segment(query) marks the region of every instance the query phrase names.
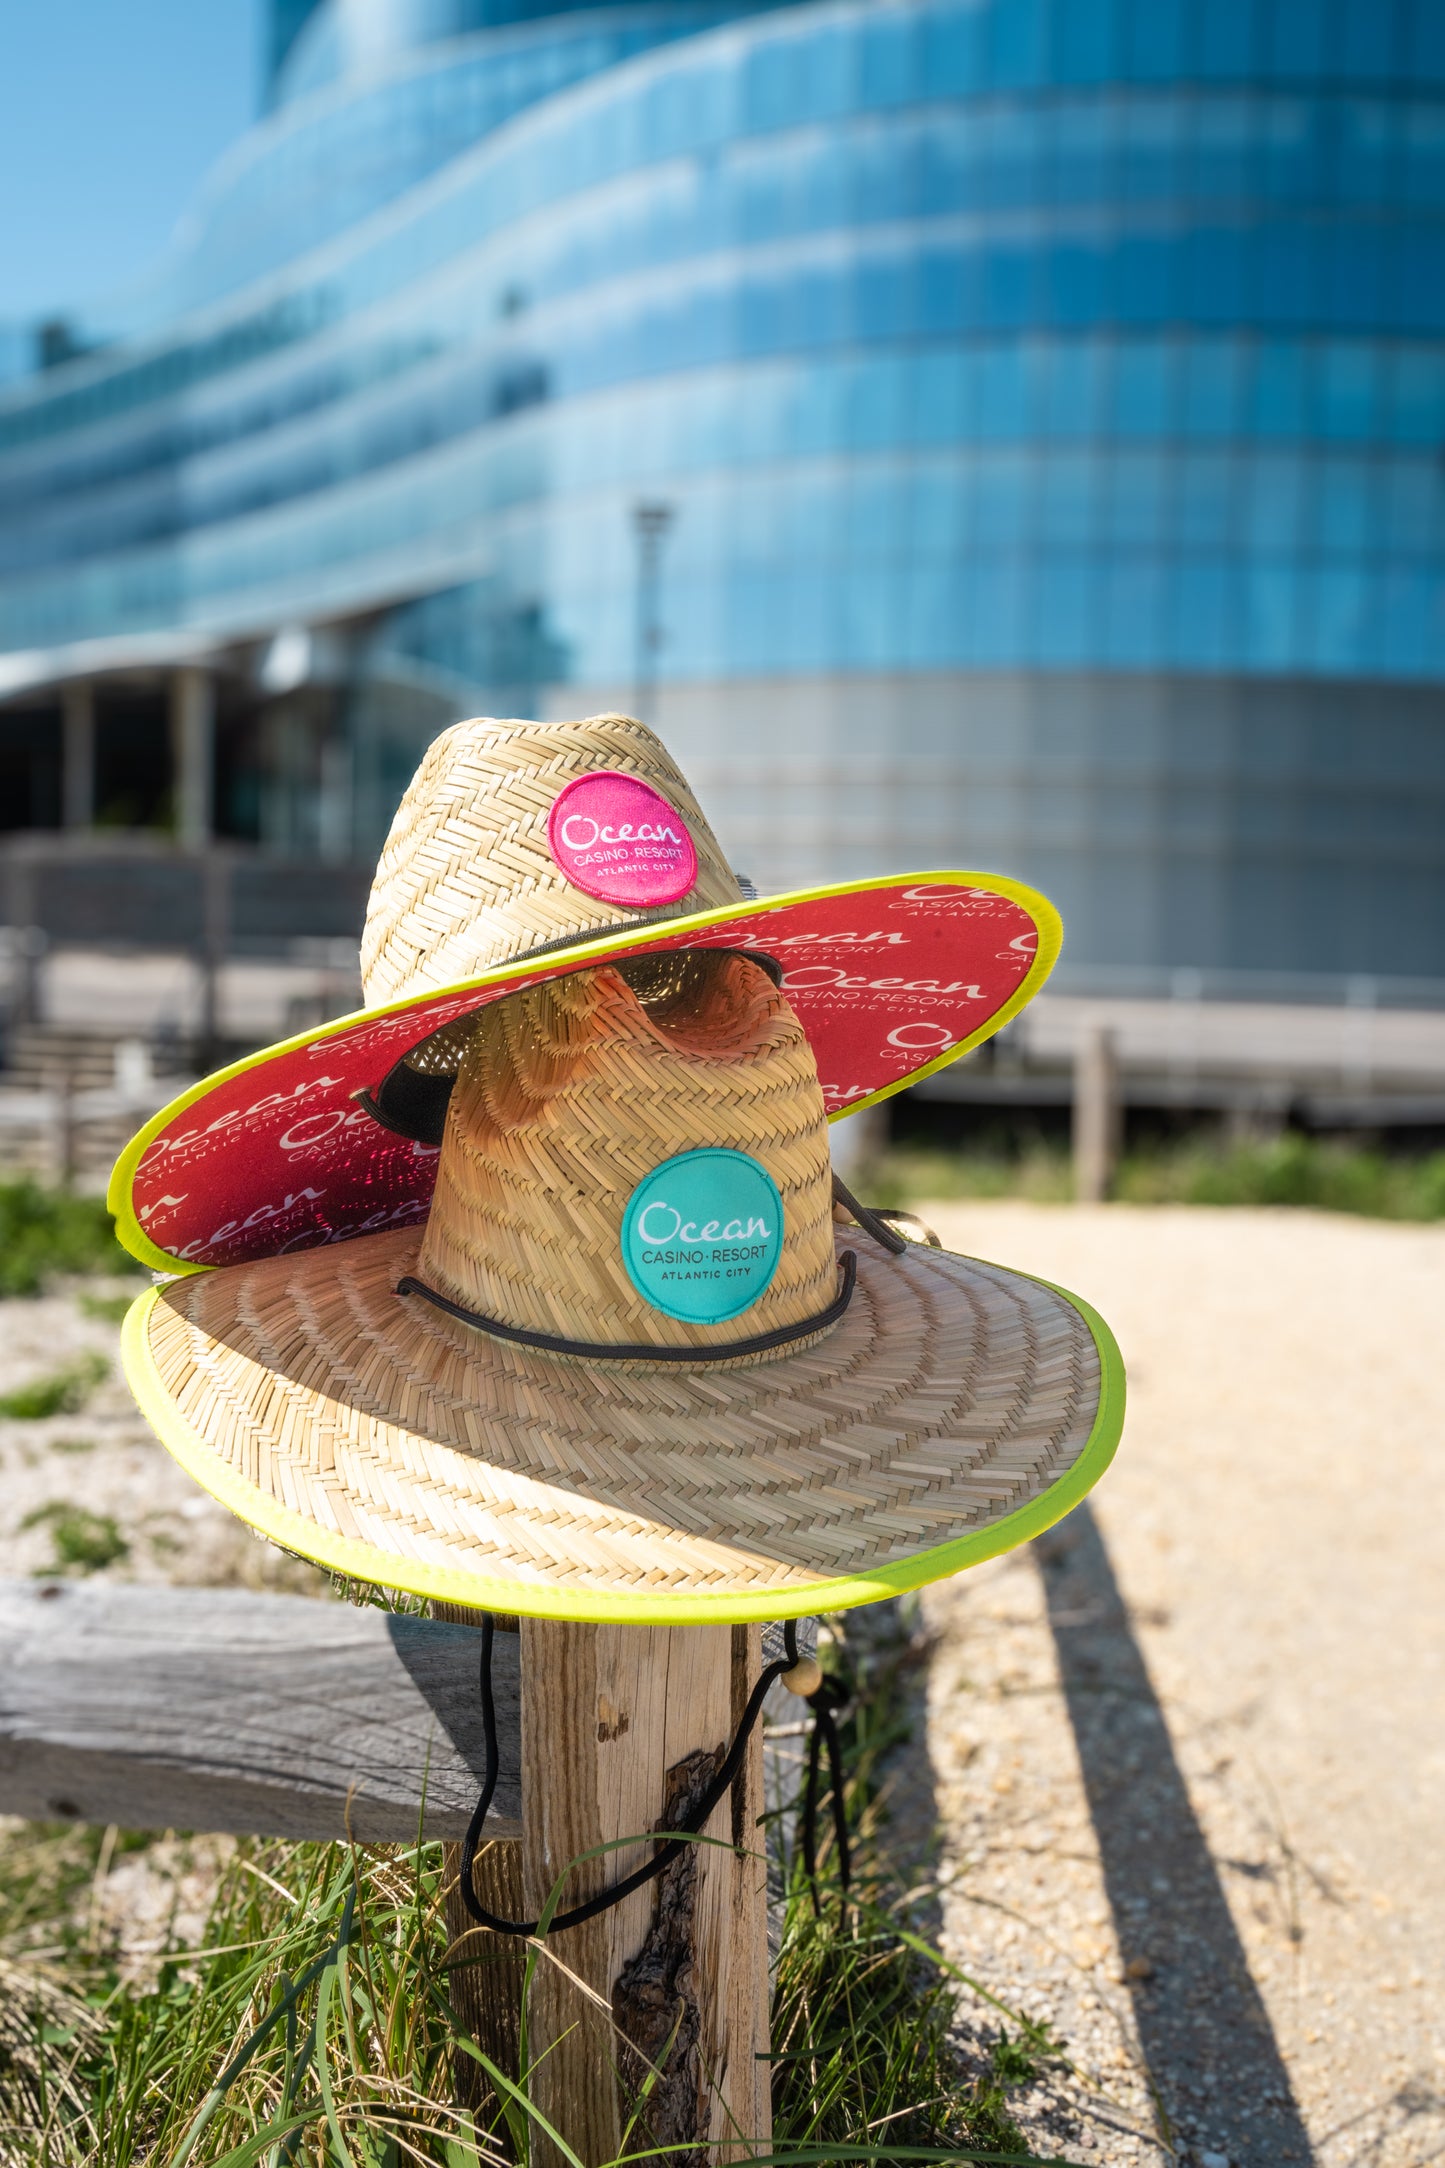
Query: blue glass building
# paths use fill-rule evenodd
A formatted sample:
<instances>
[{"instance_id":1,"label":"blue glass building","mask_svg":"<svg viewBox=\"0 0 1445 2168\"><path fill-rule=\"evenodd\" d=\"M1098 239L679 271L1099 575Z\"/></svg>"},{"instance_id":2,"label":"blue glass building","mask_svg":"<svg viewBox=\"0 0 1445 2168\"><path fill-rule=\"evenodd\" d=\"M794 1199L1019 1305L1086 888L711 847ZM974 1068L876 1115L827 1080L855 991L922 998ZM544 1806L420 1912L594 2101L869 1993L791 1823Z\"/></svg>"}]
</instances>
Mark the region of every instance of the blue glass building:
<instances>
[{"instance_id":1,"label":"blue glass building","mask_svg":"<svg viewBox=\"0 0 1445 2168\"><path fill-rule=\"evenodd\" d=\"M641 699L699 787L736 862L769 886L884 867L976 862L1038 881L1064 908L1073 974L1441 974L1445 935L1445 17L1438 0L815 0L782 9L670 0L536 12L537 0L276 0L270 111L210 180L140 324L120 341L10 386L0 402L0 773L30 794L11 824L87 816L59 751L93 724L92 801L106 812L106 745L128 744L133 818L165 804L168 746L214 740L187 787L190 823L344 858L371 853L426 737L462 712L580 713Z\"/></svg>"}]
</instances>

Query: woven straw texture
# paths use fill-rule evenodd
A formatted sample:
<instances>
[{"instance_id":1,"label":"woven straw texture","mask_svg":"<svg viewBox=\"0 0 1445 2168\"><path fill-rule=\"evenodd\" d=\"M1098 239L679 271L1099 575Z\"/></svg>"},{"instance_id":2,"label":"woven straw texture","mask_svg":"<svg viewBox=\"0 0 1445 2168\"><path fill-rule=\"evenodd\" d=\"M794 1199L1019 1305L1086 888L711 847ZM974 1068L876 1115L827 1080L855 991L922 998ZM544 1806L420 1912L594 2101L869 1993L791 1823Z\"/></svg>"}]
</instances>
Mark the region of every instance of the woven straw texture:
<instances>
[{"instance_id":1,"label":"woven straw texture","mask_svg":"<svg viewBox=\"0 0 1445 2168\"><path fill-rule=\"evenodd\" d=\"M419 1268L422 1280L467 1307L529 1329L595 1342L706 1347L796 1323L825 1309L838 1291L831 1228L831 1178L825 1115L811 1050L787 1002L760 968L736 954L714 953L576 973L494 1004L478 1017L459 1066ZM621 1227L631 1193L646 1175L679 1150L716 1145L746 1152L767 1168L783 1199L785 1240L776 1278L739 1324L703 1325L672 1319L639 1296L622 1263Z\"/></svg>"},{"instance_id":2,"label":"woven straw texture","mask_svg":"<svg viewBox=\"0 0 1445 2168\"><path fill-rule=\"evenodd\" d=\"M739 887L686 781L651 730L626 716L606 715L568 724L482 718L458 724L434 740L399 806L373 883L362 947L362 973L367 1004L386 1004L452 985L547 945L739 904ZM547 821L559 792L580 777L605 768L636 776L659 792L684 817L698 855L695 888L671 905L639 911L591 897L569 881L548 849Z\"/></svg>"},{"instance_id":3,"label":"woven straw texture","mask_svg":"<svg viewBox=\"0 0 1445 2168\"><path fill-rule=\"evenodd\" d=\"M987 1526L1055 1484L1083 1454L1100 1398L1100 1360L1086 1321L1060 1294L998 1268L915 1246L896 1259L842 1229L860 1257L858 1289L843 1322L809 1349L768 1363L678 1371L542 1355L500 1344L392 1290L418 1263L418 1235L384 1235L190 1278L159 1290L147 1317L148 1346L163 1389L189 1434L186 1464L237 1503L236 1478L255 1496L248 1516L263 1526L272 1500L314 1528L322 1557L331 1533L366 1547L377 1578L426 1591L427 1569L513 1583L522 1609L528 1584L646 1598L670 1591L742 1595L868 1572Z\"/></svg>"}]
</instances>

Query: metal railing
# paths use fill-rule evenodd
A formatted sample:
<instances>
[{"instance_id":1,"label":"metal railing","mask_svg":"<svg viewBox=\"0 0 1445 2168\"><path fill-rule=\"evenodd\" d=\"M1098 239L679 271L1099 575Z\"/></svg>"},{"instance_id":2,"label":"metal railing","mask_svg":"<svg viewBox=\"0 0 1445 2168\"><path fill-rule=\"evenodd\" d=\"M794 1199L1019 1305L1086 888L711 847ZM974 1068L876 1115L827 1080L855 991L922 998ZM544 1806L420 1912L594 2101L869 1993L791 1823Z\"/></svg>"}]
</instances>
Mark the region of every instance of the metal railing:
<instances>
[{"instance_id":1,"label":"metal railing","mask_svg":"<svg viewBox=\"0 0 1445 2168\"><path fill-rule=\"evenodd\" d=\"M26 832L0 842L0 935L8 964L10 1022L42 1021L45 960L62 948L180 954L193 958L201 975L199 1038L213 1046L219 1037L218 976L228 959L271 959L320 963L323 968L353 969L369 884L368 868L272 858L251 845L219 842L197 852L183 851L163 838L137 834Z\"/></svg>"}]
</instances>

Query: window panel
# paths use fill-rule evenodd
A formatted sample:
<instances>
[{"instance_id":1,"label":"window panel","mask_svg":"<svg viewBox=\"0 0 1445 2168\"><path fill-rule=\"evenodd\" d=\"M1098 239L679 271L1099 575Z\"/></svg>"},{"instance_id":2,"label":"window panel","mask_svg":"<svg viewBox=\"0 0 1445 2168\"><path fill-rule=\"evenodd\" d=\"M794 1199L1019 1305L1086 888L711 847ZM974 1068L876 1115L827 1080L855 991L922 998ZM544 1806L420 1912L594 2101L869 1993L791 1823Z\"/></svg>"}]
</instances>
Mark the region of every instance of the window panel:
<instances>
[{"instance_id":1,"label":"window panel","mask_svg":"<svg viewBox=\"0 0 1445 2168\"><path fill-rule=\"evenodd\" d=\"M1137 547L1157 546L1164 540L1166 513L1166 487L1171 468L1161 451L1116 451L1107 461L1103 476L1102 499L1109 536L1119 544Z\"/></svg>"},{"instance_id":2,"label":"window panel","mask_svg":"<svg viewBox=\"0 0 1445 2168\"><path fill-rule=\"evenodd\" d=\"M1045 0L1009 0L1009 5L992 7L989 12L990 41L989 62L991 81L1000 88L1013 89L1036 87L1046 82L1048 55L1048 9Z\"/></svg>"},{"instance_id":3,"label":"window panel","mask_svg":"<svg viewBox=\"0 0 1445 2168\"><path fill-rule=\"evenodd\" d=\"M1299 665L1297 569L1288 559L1263 557L1249 559L1243 568L1242 616L1242 659L1250 667L1265 670L1285 670Z\"/></svg>"},{"instance_id":4,"label":"window panel","mask_svg":"<svg viewBox=\"0 0 1445 2168\"><path fill-rule=\"evenodd\" d=\"M1381 545L1386 527L1385 509L1375 491L1375 465L1367 459L1336 456L1322 457L1314 464L1315 488L1312 518L1317 546L1333 553L1360 554Z\"/></svg>"},{"instance_id":5,"label":"window panel","mask_svg":"<svg viewBox=\"0 0 1445 2168\"><path fill-rule=\"evenodd\" d=\"M972 133L961 114L949 118L925 121L918 133L918 198L921 211L937 214L961 209L978 200L979 193L975 171Z\"/></svg>"},{"instance_id":6,"label":"window panel","mask_svg":"<svg viewBox=\"0 0 1445 2168\"><path fill-rule=\"evenodd\" d=\"M1368 633L1367 591L1364 575L1358 568L1316 567L1304 576L1309 601L1306 619L1308 658L1315 669L1359 672L1371 660Z\"/></svg>"},{"instance_id":7,"label":"window panel","mask_svg":"<svg viewBox=\"0 0 1445 2168\"><path fill-rule=\"evenodd\" d=\"M1241 534L1247 548L1268 554L1282 555L1300 548L1306 537L1304 513L1307 498L1304 463L1294 456L1256 452L1241 464L1239 476L1239 515Z\"/></svg>"},{"instance_id":8,"label":"window panel","mask_svg":"<svg viewBox=\"0 0 1445 2168\"><path fill-rule=\"evenodd\" d=\"M1325 437L1337 440L1365 440L1383 433L1381 406L1381 356L1379 348L1363 342L1327 341L1318 350L1316 384L1315 427Z\"/></svg>"},{"instance_id":9,"label":"window panel","mask_svg":"<svg viewBox=\"0 0 1445 2168\"><path fill-rule=\"evenodd\" d=\"M1262 116L1256 101L1216 95L1192 101L1189 182L1198 196L1234 204L1254 190ZM1222 15L1233 12L1229 9L1214 11Z\"/></svg>"},{"instance_id":10,"label":"window panel","mask_svg":"<svg viewBox=\"0 0 1445 2168\"><path fill-rule=\"evenodd\" d=\"M1337 66L1345 79L1387 81L1397 74L1404 47L1398 0L1341 0L1335 28Z\"/></svg>"},{"instance_id":11,"label":"window panel","mask_svg":"<svg viewBox=\"0 0 1445 2168\"><path fill-rule=\"evenodd\" d=\"M1104 634L1104 661L1123 668L1148 668L1162 663L1166 650L1166 576L1164 566L1153 557L1125 556L1107 560L1101 570Z\"/></svg>"},{"instance_id":12,"label":"window panel","mask_svg":"<svg viewBox=\"0 0 1445 2168\"><path fill-rule=\"evenodd\" d=\"M1183 353L1183 396L1184 428L1193 436L1220 437L1238 434L1242 421L1245 353L1237 340L1196 339L1187 343Z\"/></svg>"},{"instance_id":13,"label":"window panel","mask_svg":"<svg viewBox=\"0 0 1445 2168\"><path fill-rule=\"evenodd\" d=\"M1095 642L1097 575L1091 562L1079 556L1047 555L1034 561L1028 608L1031 656L1038 662L1056 667L1083 664L1092 654Z\"/></svg>"},{"instance_id":14,"label":"window panel","mask_svg":"<svg viewBox=\"0 0 1445 2168\"><path fill-rule=\"evenodd\" d=\"M901 659L913 669L939 669L956 663L958 658L960 605L958 577L955 568L916 562L910 566L905 587L901 647Z\"/></svg>"},{"instance_id":15,"label":"window panel","mask_svg":"<svg viewBox=\"0 0 1445 2168\"><path fill-rule=\"evenodd\" d=\"M918 95L916 39L912 17L900 9L863 17L858 31L860 92L862 105L871 108L899 105Z\"/></svg>"},{"instance_id":16,"label":"window panel","mask_svg":"<svg viewBox=\"0 0 1445 2168\"><path fill-rule=\"evenodd\" d=\"M1175 425L1177 369L1177 350L1172 340L1122 340L1114 349L1111 399L1113 429L1121 436L1156 436L1168 433Z\"/></svg>"},{"instance_id":17,"label":"window panel","mask_svg":"<svg viewBox=\"0 0 1445 2168\"><path fill-rule=\"evenodd\" d=\"M983 438L1010 438L1023 436L1028 430L1028 415L1024 383L1015 361L1015 352L1011 345L991 344L976 350L974 376L974 427Z\"/></svg>"},{"instance_id":18,"label":"window panel","mask_svg":"<svg viewBox=\"0 0 1445 2168\"><path fill-rule=\"evenodd\" d=\"M1399 185L1403 199L1408 205L1438 212L1445 207L1445 105L1417 106L1399 112L1396 123L1400 139L1401 173ZM1445 22L1445 10L1441 10L1441 19Z\"/></svg>"},{"instance_id":19,"label":"window panel","mask_svg":"<svg viewBox=\"0 0 1445 2168\"><path fill-rule=\"evenodd\" d=\"M1186 8L1183 0L1124 0L1125 28L1125 65L1128 78L1137 81L1167 81L1183 75L1186 66L1185 51Z\"/></svg>"},{"instance_id":20,"label":"window panel","mask_svg":"<svg viewBox=\"0 0 1445 2168\"><path fill-rule=\"evenodd\" d=\"M957 444L964 432L965 384L961 358L956 352L947 349L921 352L913 358L906 416L911 441L934 445Z\"/></svg>"},{"instance_id":21,"label":"window panel","mask_svg":"<svg viewBox=\"0 0 1445 2168\"><path fill-rule=\"evenodd\" d=\"M1048 154L1052 198L1071 207L1100 200L1113 191L1119 129L1115 100L1092 97L1086 100L1064 100L1055 106L1048 134ZM1090 15L1093 10L1075 10L1076 15Z\"/></svg>"},{"instance_id":22,"label":"window panel","mask_svg":"<svg viewBox=\"0 0 1445 2168\"><path fill-rule=\"evenodd\" d=\"M1036 534L1041 542L1052 547L1083 545L1095 539L1101 524L1099 460L1092 454L1084 451L1056 449L1040 463L1037 488Z\"/></svg>"},{"instance_id":23,"label":"window panel","mask_svg":"<svg viewBox=\"0 0 1445 2168\"><path fill-rule=\"evenodd\" d=\"M919 257L917 277L918 328L925 337L962 330L968 320L967 298L968 294L964 259L956 251L926 250Z\"/></svg>"},{"instance_id":24,"label":"window panel","mask_svg":"<svg viewBox=\"0 0 1445 2168\"><path fill-rule=\"evenodd\" d=\"M1382 546L1391 551L1415 555L1441 551L1445 544L1445 482L1437 462L1395 457L1383 463L1381 486L1383 502Z\"/></svg>"},{"instance_id":25,"label":"window panel","mask_svg":"<svg viewBox=\"0 0 1445 2168\"><path fill-rule=\"evenodd\" d=\"M1226 662L1235 646L1233 569L1226 560L1186 557L1175 561L1170 580L1173 625L1172 654L1187 667L1218 668Z\"/></svg>"},{"instance_id":26,"label":"window panel","mask_svg":"<svg viewBox=\"0 0 1445 2168\"><path fill-rule=\"evenodd\" d=\"M1309 431L1311 390L1310 351L1302 341L1265 340L1256 343L1247 377L1246 402L1249 428L1263 437L1301 437Z\"/></svg>"},{"instance_id":27,"label":"window panel","mask_svg":"<svg viewBox=\"0 0 1445 2168\"><path fill-rule=\"evenodd\" d=\"M1195 10L1194 24L1197 38L1195 63L1204 78L1235 80L1252 78L1257 64L1257 35L1256 10L1252 0L1228 0L1228 4L1206 5Z\"/></svg>"},{"instance_id":28,"label":"window panel","mask_svg":"<svg viewBox=\"0 0 1445 2168\"><path fill-rule=\"evenodd\" d=\"M1439 582L1414 567L1389 567L1377 583L1381 607L1380 662L1389 674L1411 675L1424 673L1430 666L1430 630L1432 609Z\"/></svg>"},{"instance_id":29,"label":"window panel","mask_svg":"<svg viewBox=\"0 0 1445 2168\"><path fill-rule=\"evenodd\" d=\"M923 96L934 98L965 96L978 91L984 84L984 37L987 21L985 9L976 5L956 4L929 14L924 23L920 59L920 85Z\"/></svg>"},{"instance_id":30,"label":"window panel","mask_svg":"<svg viewBox=\"0 0 1445 2168\"><path fill-rule=\"evenodd\" d=\"M1091 240L1075 242L1059 242L1049 249L1044 264L1047 299L1046 309L1049 319L1061 325L1092 326L1107 318L1107 263L1099 242Z\"/></svg>"},{"instance_id":31,"label":"window panel","mask_svg":"<svg viewBox=\"0 0 1445 2168\"><path fill-rule=\"evenodd\" d=\"M924 557L951 558L960 555L969 540L969 502L960 466L951 460L947 465L928 463L916 468L910 479L909 525L913 547Z\"/></svg>"},{"instance_id":32,"label":"window panel","mask_svg":"<svg viewBox=\"0 0 1445 2168\"><path fill-rule=\"evenodd\" d=\"M1098 338L1059 340L1052 352L1045 426L1051 436L1068 438L1101 434L1106 425L1112 351L1107 341Z\"/></svg>"},{"instance_id":33,"label":"window panel","mask_svg":"<svg viewBox=\"0 0 1445 2168\"><path fill-rule=\"evenodd\" d=\"M1054 0L1051 23L1053 68L1057 80L1068 83L1105 83L1122 74L1119 26L1120 0L1091 0L1088 6L1080 6L1077 0Z\"/></svg>"},{"instance_id":34,"label":"window panel","mask_svg":"<svg viewBox=\"0 0 1445 2168\"><path fill-rule=\"evenodd\" d=\"M970 610L964 636L971 660L984 665L1006 665L1025 661L1029 652L1025 571L1021 561L1001 561L985 556L972 559L967 585Z\"/></svg>"},{"instance_id":35,"label":"window panel","mask_svg":"<svg viewBox=\"0 0 1445 2168\"><path fill-rule=\"evenodd\" d=\"M973 466L972 529L979 546L986 550L1026 541L1032 525L1032 503L1036 474L1035 461L1025 453L996 452L980 456Z\"/></svg>"},{"instance_id":36,"label":"window panel","mask_svg":"<svg viewBox=\"0 0 1445 2168\"><path fill-rule=\"evenodd\" d=\"M991 327L1018 326L1028 323L1032 317L1034 259L1030 250L999 245L979 250L977 258L980 281L981 314L984 322Z\"/></svg>"},{"instance_id":37,"label":"window panel","mask_svg":"<svg viewBox=\"0 0 1445 2168\"><path fill-rule=\"evenodd\" d=\"M1403 34L1404 54L1402 73L1413 83L1445 84L1445 13L1435 0L1406 0Z\"/></svg>"},{"instance_id":38,"label":"window panel","mask_svg":"<svg viewBox=\"0 0 1445 2168\"><path fill-rule=\"evenodd\" d=\"M1226 454L1213 451L1182 451L1174 455L1171 468L1173 524L1177 536L1186 546L1224 548L1233 540L1235 495L1235 462Z\"/></svg>"},{"instance_id":39,"label":"window panel","mask_svg":"<svg viewBox=\"0 0 1445 2168\"><path fill-rule=\"evenodd\" d=\"M1119 153L1116 170L1125 195L1138 199L1172 198L1184 194L1187 108L1175 97L1154 97L1136 94L1119 107Z\"/></svg>"}]
</instances>

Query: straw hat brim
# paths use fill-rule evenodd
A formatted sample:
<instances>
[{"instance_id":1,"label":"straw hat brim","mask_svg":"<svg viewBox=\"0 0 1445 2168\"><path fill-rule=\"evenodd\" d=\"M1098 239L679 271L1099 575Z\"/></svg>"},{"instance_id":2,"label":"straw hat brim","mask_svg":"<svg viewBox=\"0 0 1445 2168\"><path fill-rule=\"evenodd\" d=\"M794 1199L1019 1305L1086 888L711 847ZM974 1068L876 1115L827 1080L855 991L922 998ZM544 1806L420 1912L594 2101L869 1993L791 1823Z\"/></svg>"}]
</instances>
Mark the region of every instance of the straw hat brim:
<instances>
[{"instance_id":1,"label":"straw hat brim","mask_svg":"<svg viewBox=\"0 0 1445 2168\"><path fill-rule=\"evenodd\" d=\"M858 1111L946 1066L1001 1029L1039 990L1059 955L1060 918L1045 898L1022 883L971 871L906 874L800 891L609 934L483 972L470 980L317 1026L223 1068L183 1092L143 1126L116 1162L107 1199L123 1246L153 1269L188 1272L420 1223L428 1209L437 1154L382 1128L356 1102L420 1041L493 999L603 960L685 948L735 946L776 955L784 967L784 990L812 1046L830 1120Z\"/></svg>"},{"instance_id":2,"label":"straw hat brim","mask_svg":"<svg viewBox=\"0 0 1445 2168\"><path fill-rule=\"evenodd\" d=\"M420 1237L409 1230L186 1278L142 1295L126 1319L123 1357L133 1392L162 1441L206 1490L270 1538L341 1573L449 1602L537 1616L632 1623L742 1622L861 1605L955 1572L1040 1533L1076 1504L1110 1462L1123 1420L1123 1369L1108 1327L1076 1297L1018 1272L916 1245L889 1257L851 1227L837 1235L859 1258L857 1293L840 1324L807 1350L764 1362L680 1369L552 1356L501 1343L393 1290L415 1263Z\"/></svg>"}]
</instances>

